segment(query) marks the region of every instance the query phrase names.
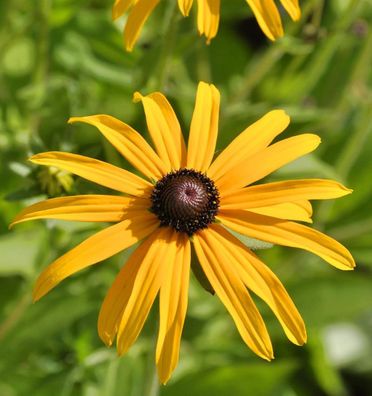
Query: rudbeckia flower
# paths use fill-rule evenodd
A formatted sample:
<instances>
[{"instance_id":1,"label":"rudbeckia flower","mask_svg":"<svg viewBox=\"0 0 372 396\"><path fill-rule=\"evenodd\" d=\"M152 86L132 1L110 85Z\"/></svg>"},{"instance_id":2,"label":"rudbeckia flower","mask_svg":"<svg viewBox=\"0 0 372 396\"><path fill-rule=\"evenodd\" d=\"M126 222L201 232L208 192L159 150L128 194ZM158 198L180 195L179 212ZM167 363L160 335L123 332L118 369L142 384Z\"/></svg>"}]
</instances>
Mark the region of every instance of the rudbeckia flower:
<instances>
[{"instance_id":1,"label":"rudbeckia flower","mask_svg":"<svg viewBox=\"0 0 372 396\"><path fill-rule=\"evenodd\" d=\"M131 51L137 40L144 24L160 0L115 0L112 11L112 16L114 20L122 16L124 13L129 12L128 19L124 31L124 40L127 51ZM271 40L284 36L280 13L274 0L246 0L253 12L260 27L265 35ZM197 20L198 31L200 35L205 35L208 42L216 36L218 30L220 15L220 0L197 0L198 9ZM298 0L280 0L281 4L293 20L296 21L300 18L301 12ZM193 0L178 0L178 4L181 12L184 16L188 16L191 8L193 4Z\"/></svg>"},{"instance_id":2,"label":"rudbeckia flower","mask_svg":"<svg viewBox=\"0 0 372 396\"><path fill-rule=\"evenodd\" d=\"M98 115L70 118L69 123L82 122L95 126L142 176L92 158L64 152L47 152L34 155L31 159L32 163L59 168L116 191L123 195L80 195L49 199L26 208L15 219L13 224L35 219L47 218L78 221L116 223L92 236L56 260L41 273L34 288L33 299L39 300L64 279L82 269L102 261L140 241L140 244L119 272L102 305L98 320L98 333L107 346L116 341L119 354L124 354L138 337L155 299L159 295L160 320L156 351L156 360L160 381L165 384L178 362L181 334L187 310L191 248L195 250L198 261L213 290L231 315L244 342L259 356L267 360L273 359L273 351L269 335L264 322L251 297L251 291L266 302L278 319L290 341L298 345L306 343L306 330L300 314L278 278L249 248L233 235L231 231L274 244L303 249L315 254L339 269L350 270L355 266L352 256L345 247L327 235L292 220L309 222L311 211L309 200L337 198L352 192L335 181L322 179L294 180L252 185L282 166L314 150L320 143L320 137L306 133L271 143L289 125L289 118L283 110L271 111L241 133L213 160L218 131L220 95L215 86L202 82L198 85L187 150L178 120L166 97L158 92L145 96L135 92L134 99L142 103L154 149L130 126L108 115Z\"/></svg>"}]
</instances>

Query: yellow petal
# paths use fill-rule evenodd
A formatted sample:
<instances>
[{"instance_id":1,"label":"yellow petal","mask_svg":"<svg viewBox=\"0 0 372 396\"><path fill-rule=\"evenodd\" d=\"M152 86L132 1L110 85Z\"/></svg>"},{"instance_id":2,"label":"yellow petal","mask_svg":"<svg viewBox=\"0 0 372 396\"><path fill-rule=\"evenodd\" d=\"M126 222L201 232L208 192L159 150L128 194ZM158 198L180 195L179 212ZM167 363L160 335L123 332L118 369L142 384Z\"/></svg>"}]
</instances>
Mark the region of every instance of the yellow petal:
<instances>
[{"instance_id":1,"label":"yellow petal","mask_svg":"<svg viewBox=\"0 0 372 396\"><path fill-rule=\"evenodd\" d=\"M217 33L218 29L220 14L220 0L198 0L198 15L197 19L198 31L200 35L204 34L207 38L207 43L209 43L211 39L215 37Z\"/></svg>"},{"instance_id":2,"label":"yellow petal","mask_svg":"<svg viewBox=\"0 0 372 396\"><path fill-rule=\"evenodd\" d=\"M301 15L301 11L298 0L281 0L281 2L283 6L293 20L296 21L300 19Z\"/></svg>"},{"instance_id":3,"label":"yellow petal","mask_svg":"<svg viewBox=\"0 0 372 396\"><path fill-rule=\"evenodd\" d=\"M286 202L269 206L249 209L249 213L250 212L261 214L267 216L274 217L280 219L301 221L305 222L312 223L312 218L311 220L312 212L312 207L309 201L297 201L295 202Z\"/></svg>"},{"instance_id":4,"label":"yellow petal","mask_svg":"<svg viewBox=\"0 0 372 396\"><path fill-rule=\"evenodd\" d=\"M112 19L114 20L118 18L124 14L130 7L138 1L139 0L115 0L115 2L112 9Z\"/></svg>"},{"instance_id":5,"label":"yellow petal","mask_svg":"<svg viewBox=\"0 0 372 396\"><path fill-rule=\"evenodd\" d=\"M153 242L142 262L137 273L129 299L123 313L118 332L117 345L118 351L120 355L124 354L136 340L143 326L165 276L165 272L169 267L175 261L177 248L176 239L177 241L176 232L168 227L162 228L157 231L158 236Z\"/></svg>"},{"instance_id":6,"label":"yellow petal","mask_svg":"<svg viewBox=\"0 0 372 396\"><path fill-rule=\"evenodd\" d=\"M289 124L290 120L289 116L282 110L275 110L268 113L247 128L234 139L221 153L212 164L208 170L208 176L216 181L235 166L245 161L251 156L265 148L271 143L273 139L286 129Z\"/></svg>"},{"instance_id":7,"label":"yellow petal","mask_svg":"<svg viewBox=\"0 0 372 396\"><path fill-rule=\"evenodd\" d=\"M335 267L344 270L350 270L355 267L355 263L349 251L341 244L332 238L318 231L303 225L292 222L280 220L256 214L241 210L231 210L227 211L221 211L218 218L222 223L233 230L250 237L280 245L303 249L311 252L317 255Z\"/></svg>"},{"instance_id":8,"label":"yellow petal","mask_svg":"<svg viewBox=\"0 0 372 396\"><path fill-rule=\"evenodd\" d=\"M60 152L46 152L34 155L30 159L31 162L42 165L53 166L74 173L74 174L101 185L130 195L141 196L148 194L152 187L150 183L137 176L132 173L102 161L87 157L75 154Z\"/></svg>"},{"instance_id":9,"label":"yellow petal","mask_svg":"<svg viewBox=\"0 0 372 396\"><path fill-rule=\"evenodd\" d=\"M317 135L309 134L302 134L283 140L268 147L258 152L254 155L250 157L243 163L237 165L227 172L218 180L216 180L216 184L219 189L222 197L229 192L227 191L241 188L263 178L281 167L310 152L316 149L320 143L320 139Z\"/></svg>"},{"instance_id":10,"label":"yellow petal","mask_svg":"<svg viewBox=\"0 0 372 396\"><path fill-rule=\"evenodd\" d=\"M194 245L197 256L205 274L216 293L229 312L233 319L242 338L249 347L259 356L267 360L271 360L273 356L271 341L262 318L242 281L239 277L237 271L232 267L230 262L225 262L219 253L219 244L214 243L208 236L209 229L205 229L195 234L193 238Z\"/></svg>"},{"instance_id":11,"label":"yellow petal","mask_svg":"<svg viewBox=\"0 0 372 396\"><path fill-rule=\"evenodd\" d=\"M218 132L218 127L220 100L220 96L219 92L214 85L200 82L198 86L194 111L191 123L188 145L187 167L192 168L199 171L204 172L208 169L213 158Z\"/></svg>"},{"instance_id":12,"label":"yellow petal","mask_svg":"<svg viewBox=\"0 0 372 396\"><path fill-rule=\"evenodd\" d=\"M184 16L188 16L192 5L193 4L193 0L178 0L178 4L181 11Z\"/></svg>"},{"instance_id":13,"label":"yellow petal","mask_svg":"<svg viewBox=\"0 0 372 396\"><path fill-rule=\"evenodd\" d=\"M190 266L190 243L187 236L182 234L178 234L176 258L173 262L168 262L169 266L165 272L165 277L160 290L160 319L159 332L156 350L156 360L160 382L165 384L170 377L178 362L181 336L187 309Z\"/></svg>"},{"instance_id":14,"label":"yellow petal","mask_svg":"<svg viewBox=\"0 0 372 396\"><path fill-rule=\"evenodd\" d=\"M73 117L69 119L69 123L82 122L95 126L116 149L136 168L143 174L149 178L155 180L159 179L166 174L166 168L158 156L142 136L136 131L128 125L113 117L106 115L95 115L84 117Z\"/></svg>"},{"instance_id":15,"label":"yellow petal","mask_svg":"<svg viewBox=\"0 0 372 396\"><path fill-rule=\"evenodd\" d=\"M129 213L135 209L145 211L151 206L149 200L107 195L81 195L74 196L55 198L36 203L22 210L13 221L11 225L26 221L37 219L57 219L73 221L100 222L118 222L125 219L129 210Z\"/></svg>"},{"instance_id":16,"label":"yellow petal","mask_svg":"<svg viewBox=\"0 0 372 396\"><path fill-rule=\"evenodd\" d=\"M129 15L124 31L124 39L126 50L131 52L138 38L142 28L147 19L150 15L159 2L159 0L138 0L132 9Z\"/></svg>"},{"instance_id":17,"label":"yellow petal","mask_svg":"<svg viewBox=\"0 0 372 396\"><path fill-rule=\"evenodd\" d=\"M180 125L176 116L168 100L161 93L156 92L146 96L142 96L138 91L134 95L134 101L141 101L144 107L148 129L159 156L165 165L167 172L185 167L186 163L186 148Z\"/></svg>"},{"instance_id":18,"label":"yellow petal","mask_svg":"<svg viewBox=\"0 0 372 396\"><path fill-rule=\"evenodd\" d=\"M225 229L219 225L211 225L207 237L209 240L213 240L214 244L219 246L218 253L225 262L234 267L239 277L249 289L266 302L278 319L290 341L298 345L303 345L306 341L306 331L304 323L297 309L280 281L271 270L260 261L258 257Z\"/></svg>"},{"instance_id":19,"label":"yellow petal","mask_svg":"<svg viewBox=\"0 0 372 396\"><path fill-rule=\"evenodd\" d=\"M269 183L252 186L228 193L221 198L221 209L248 209L278 204L290 201L307 200L330 199L341 197L351 193L353 191L332 180L312 179L304 180L293 180Z\"/></svg>"},{"instance_id":20,"label":"yellow petal","mask_svg":"<svg viewBox=\"0 0 372 396\"><path fill-rule=\"evenodd\" d=\"M273 0L246 0L248 4L251 8L261 29L267 37L271 40L275 40L275 39L283 36L283 30L280 15L278 10Z\"/></svg>"},{"instance_id":21,"label":"yellow petal","mask_svg":"<svg viewBox=\"0 0 372 396\"><path fill-rule=\"evenodd\" d=\"M116 336L123 312L128 302L133 290L134 283L141 265L152 245L158 237L158 232L155 231L134 251L115 279L102 304L98 320L98 332L100 337L106 345L111 346Z\"/></svg>"},{"instance_id":22,"label":"yellow petal","mask_svg":"<svg viewBox=\"0 0 372 396\"><path fill-rule=\"evenodd\" d=\"M59 258L47 267L41 274L37 280L34 288L33 295L34 301L38 300L51 290L64 279L80 270L104 260L125 249L147 236L158 227L158 219L150 213L145 212L141 213L135 211L125 220L101 231L92 236Z\"/></svg>"}]
</instances>

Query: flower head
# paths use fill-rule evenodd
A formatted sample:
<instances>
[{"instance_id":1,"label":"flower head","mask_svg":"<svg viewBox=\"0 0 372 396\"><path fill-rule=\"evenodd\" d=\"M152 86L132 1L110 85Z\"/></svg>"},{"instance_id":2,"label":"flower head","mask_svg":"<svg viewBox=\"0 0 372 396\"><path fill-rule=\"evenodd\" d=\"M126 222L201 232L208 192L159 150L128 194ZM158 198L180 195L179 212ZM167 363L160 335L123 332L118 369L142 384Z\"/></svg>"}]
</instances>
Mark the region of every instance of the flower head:
<instances>
[{"instance_id":1,"label":"flower head","mask_svg":"<svg viewBox=\"0 0 372 396\"><path fill-rule=\"evenodd\" d=\"M118 18L129 11L128 19L124 31L124 38L125 46L128 51L132 50L147 19L161 0L115 0L112 12L112 16L114 20ZM280 13L274 0L246 0L255 16L258 23L262 31L271 41L283 36L283 30ZM208 42L216 36L218 30L220 15L220 0L198 0L197 5L198 5L197 24L199 34L206 36ZM298 0L280 0L281 4L293 20L296 21L300 18L301 12ZM193 4L193 0L178 0L179 9L184 16L188 16L191 8Z\"/></svg>"},{"instance_id":2,"label":"flower head","mask_svg":"<svg viewBox=\"0 0 372 396\"><path fill-rule=\"evenodd\" d=\"M271 111L245 130L213 161L218 130L220 94L214 86L201 82L198 87L187 150L178 120L167 99L159 91L146 96L135 93L135 100L142 102L155 150L131 127L108 115L99 115L71 118L69 122L83 122L95 126L140 173L141 177L105 162L75 154L52 152L38 154L30 158L32 162L65 170L119 192L124 195L83 195L49 199L26 208L16 217L13 223L42 218L116 223L92 236L59 258L43 271L36 282L34 300L40 299L64 279L82 269L97 263L141 241L140 245L122 268L105 298L98 318L98 333L107 346L117 340L118 353L124 354L138 337L155 299L159 293L160 321L156 353L156 359L160 381L166 383L177 364L181 335L187 309L191 251L192 245L200 265L212 288L231 315L243 340L259 356L268 360L273 358L272 344L264 322L251 297L251 291L265 301L278 319L290 341L301 346L306 340L306 331L302 318L282 284L269 268L247 247L232 234L230 230L270 243L304 249L316 254L332 265L343 270L354 269L354 260L346 248L331 238L294 220L310 222L311 208L309 200L337 198L352 192L335 181L318 179L286 181L251 185L282 166L314 150L320 142L319 136L304 134L271 143L288 126L290 118L281 110Z\"/></svg>"}]
</instances>

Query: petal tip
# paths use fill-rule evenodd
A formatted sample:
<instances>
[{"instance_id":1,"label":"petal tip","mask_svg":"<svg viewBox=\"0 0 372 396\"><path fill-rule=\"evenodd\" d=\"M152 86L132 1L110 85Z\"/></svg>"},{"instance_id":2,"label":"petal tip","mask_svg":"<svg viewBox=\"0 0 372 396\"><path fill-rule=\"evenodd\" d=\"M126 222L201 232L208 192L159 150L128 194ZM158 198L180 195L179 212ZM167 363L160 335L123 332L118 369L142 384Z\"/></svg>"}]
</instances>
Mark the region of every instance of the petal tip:
<instances>
[{"instance_id":1,"label":"petal tip","mask_svg":"<svg viewBox=\"0 0 372 396\"><path fill-rule=\"evenodd\" d=\"M32 302L35 303L38 301L39 301L42 296L36 294L36 292L33 292L32 295Z\"/></svg>"},{"instance_id":2,"label":"petal tip","mask_svg":"<svg viewBox=\"0 0 372 396\"><path fill-rule=\"evenodd\" d=\"M140 92L136 91L133 95L133 99L132 99L134 103L138 103L139 102L143 99L143 95Z\"/></svg>"},{"instance_id":3,"label":"petal tip","mask_svg":"<svg viewBox=\"0 0 372 396\"><path fill-rule=\"evenodd\" d=\"M111 16L113 21L117 20L117 19L123 15L123 11L122 13L119 8L115 6L114 7L113 5L112 10Z\"/></svg>"},{"instance_id":4,"label":"petal tip","mask_svg":"<svg viewBox=\"0 0 372 396\"><path fill-rule=\"evenodd\" d=\"M77 122L81 120L81 117L70 117L67 122L69 124L71 124Z\"/></svg>"},{"instance_id":5,"label":"petal tip","mask_svg":"<svg viewBox=\"0 0 372 396\"><path fill-rule=\"evenodd\" d=\"M39 163L40 158L42 154L43 153L37 153L39 154L35 154L28 158L28 162L29 161L33 163Z\"/></svg>"},{"instance_id":6,"label":"petal tip","mask_svg":"<svg viewBox=\"0 0 372 396\"><path fill-rule=\"evenodd\" d=\"M98 329L98 334L100 338L105 345L107 347L111 347L113 344L113 340L108 334L103 332L99 330Z\"/></svg>"},{"instance_id":7,"label":"petal tip","mask_svg":"<svg viewBox=\"0 0 372 396\"><path fill-rule=\"evenodd\" d=\"M345 187L345 194L348 195L352 193L353 193L354 190L349 188Z\"/></svg>"}]
</instances>

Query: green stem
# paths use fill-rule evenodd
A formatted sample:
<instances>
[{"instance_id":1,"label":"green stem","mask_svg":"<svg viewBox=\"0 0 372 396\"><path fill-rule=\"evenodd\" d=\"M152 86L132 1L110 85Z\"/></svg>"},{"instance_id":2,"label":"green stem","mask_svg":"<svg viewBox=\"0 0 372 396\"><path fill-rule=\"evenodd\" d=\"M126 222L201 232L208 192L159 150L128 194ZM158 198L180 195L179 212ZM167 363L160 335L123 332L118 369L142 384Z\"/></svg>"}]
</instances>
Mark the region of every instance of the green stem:
<instances>
[{"instance_id":1,"label":"green stem","mask_svg":"<svg viewBox=\"0 0 372 396\"><path fill-rule=\"evenodd\" d=\"M354 223L339 227L330 229L329 231L332 235L332 236L338 240L343 240L347 241L349 239L355 238L359 236L365 235L372 232L372 217L367 219L354 222Z\"/></svg>"},{"instance_id":2,"label":"green stem","mask_svg":"<svg viewBox=\"0 0 372 396\"><path fill-rule=\"evenodd\" d=\"M11 315L9 315L1 325L0 328L0 342L5 337L8 332L12 329L23 315L26 309L30 306L31 300L30 294L28 290L27 291L27 292L22 296L14 307L13 307Z\"/></svg>"},{"instance_id":3,"label":"green stem","mask_svg":"<svg viewBox=\"0 0 372 396\"><path fill-rule=\"evenodd\" d=\"M49 57L48 53L49 47L49 16L51 8L50 0L41 0L40 5L35 14L35 19L37 19L39 28L38 27L37 54L37 58L38 60L33 77L33 85L40 87L39 92L38 104L40 107L44 103L47 93L47 86L49 66ZM30 131L33 135L37 135L42 120L40 111L35 111L30 121L31 126Z\"/></svg>"},{"instance_id":4,"label":"green stem","mask_svg":"<svg viewBox=\"0 0 372 396\"><path fill-rule=\"evenodd\" d=\"M147 371L146 379L147 379L145 386L144 393L145 396L159 396L160 386L159 380L157 374L157 368L155 362L155 352L157 337L158 324L158 320L153 317L155 313L153 309L150 314L150 318L154 325L152 330L154 335L148 352Z\"/></svg>"},{"instance_id":5,"label":"green stem","mask_svg":"<svg viewBox=\"0 0 372 396\"><path fill-rule=\"evenodd\" d=\"M281 45L279 41L278 43L273 43L269 49L261 56L256 56L256 59L247 67L240 87L233 95L229 101L229 106L233 107L235 105L245 100L250 97L253 90L265 77L272 70L274 66L288 51L287 46ZM314 6L315 6L312 1L304 6L301 19L302 21L306 21L306 20L313 10ZM295 23L288 29L288 34L293 34L300 29L300 23Z\"/></svg>"},{"instance_id":6,"label":"green stem","mask_svg":"<svg viewBox=\"0 0 372 396\"><path fill-rule=\"evenodd\" d=\"M196 45L197 58L196 63L196 72L199 81L210 81L212 80L212 76L209 57L207 52L208 50L204 39L198 39Z\"/></svg>"},{"instance_id":7,"label":"green stem","mask_svg":"<svg viewBox=\"0 0 372 396\"><path fill-rule=\"evenodd\" d=\"M350 134L349 140L345 145L338 158L335 165L335 170L343 182L347 181L349 174L365 145L367 138L372 132L372 125L370 121L371 107L370 99L365 99L364 95L358 95L353 98L354 104L353 108L360 109L355 127L355 132ZM371 48L372 42L372 33L369 33L369 37L365 41L364 47L357 61L346 89L347 92L353 92L356 86L359 87L367 84L369 73L369 66L372 60L372 52ZM319 206L317 213L317 225L323 227L327 222L335 201L323 201ZM350 110L348 111L350 104L350 98L349 95L340 100L336 113L341 115L335 128L341 128L345 121L350 115Z\"/></svg>"},{"instance_id":8,"label":"green stem","mask_svg":"<svg viewBox=\"0 0 372 396\"><path fill-rule=\"evenodd\" d=\"M173 50L176 39L177 25L178 20L179 16L178 7L176 1L171 0L169 10L165 17L165 27L163 37L163 42L162 46L160 50L157 64L155 72L153 75L153 77L148 80L148 89L151 91L155 90L159 90L163 91L167 84L169 78L172 55Z\"/></svg>"}]
</instances>

